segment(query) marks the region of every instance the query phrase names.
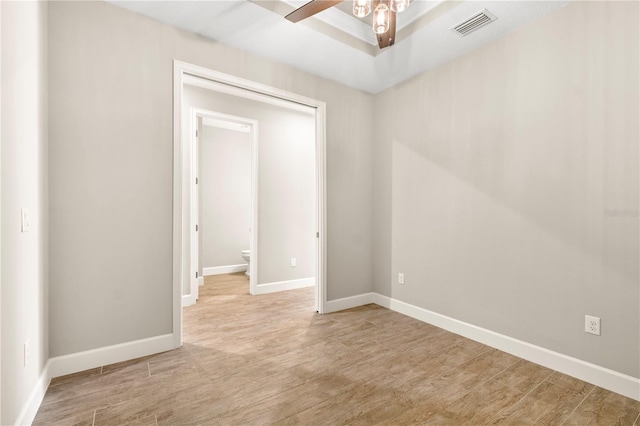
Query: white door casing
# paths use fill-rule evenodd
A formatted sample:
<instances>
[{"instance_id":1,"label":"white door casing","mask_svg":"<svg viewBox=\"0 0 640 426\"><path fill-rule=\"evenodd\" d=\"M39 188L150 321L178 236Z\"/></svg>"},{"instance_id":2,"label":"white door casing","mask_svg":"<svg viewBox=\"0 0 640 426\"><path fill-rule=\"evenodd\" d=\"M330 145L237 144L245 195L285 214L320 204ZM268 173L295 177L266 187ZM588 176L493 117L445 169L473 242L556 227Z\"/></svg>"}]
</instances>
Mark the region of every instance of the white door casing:
<instances>
[{"instance_id":1,"label":"white door casing","mask_svg":"<svg viewBox=\"0 0 640 426\"><path fill-rule=\"evenodd\" d=\"M316 148L316 186L317 190L316 217L317 228L316 295L316 310L322 314L325 310L327 293L326 234L326 106L324 102L198 66L174 60L174 135L173 214L173 290L174 294L173 321L173 332L175 348L182 345L182 322L183 288L187 274L194 270L192 276L195 282L195 288L191 285L192 297L197 297L197 282L195 275L197 259L187 259L187 248L191 249L193 244L198 245L190 226L197 217L197 211L194 219L191 203L191 185L184 184L195 180L192 163L194 159L192 144L182 138L182 103L184 79L193 76L205 79L216 86L217 91L237 96L280 105L284 102L290 102L315 108L316 130L315 144ZM257 230L252 227L251 250L256 249ZM257 264L252 255L250 275L254 274L253 270ZM253 150L252 159L257 160L257 150ZM252 208L252 212L257 215L257 209Z\"/></svg>"},{"instance_id":2,"label":"white door casing","mask_svg":"<svg viewBox=\"0 0 640 426\"><path fill-rule=\"evenodd\" d=\"M255 289L257 285L259 272L257 267L258 263L257 260L259 255L257 242L258 234L258 159L258 121L248 118L236 116L200 108L190 108L190 120L197 123L198 118L210 118L249 126L249 132L251 143L251 212L250 239L249 248L251 252L250 269L250 294L256 294ZM191 205L191 210L198 210L199 196L198 189L194 182L192 190L197 193ZM191 238L198 238L198 235L194 233ZM199 163L196 152L196 164ZM194 245L198 246L197 241Z\"/></svg>"}]
</instances>

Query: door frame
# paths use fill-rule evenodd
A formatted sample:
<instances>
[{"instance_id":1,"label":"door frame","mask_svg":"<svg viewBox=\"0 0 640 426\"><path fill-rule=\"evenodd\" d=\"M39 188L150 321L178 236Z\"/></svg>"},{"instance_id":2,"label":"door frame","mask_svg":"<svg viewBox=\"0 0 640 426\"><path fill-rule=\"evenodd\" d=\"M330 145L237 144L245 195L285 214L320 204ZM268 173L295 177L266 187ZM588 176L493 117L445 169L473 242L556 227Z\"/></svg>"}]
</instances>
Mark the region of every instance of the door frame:
<instances>
[{"instance_id":1,"label":"door frame","mask_svg":"<svg viewBox=\"0 0 640 426\"><path fill-rule=\"evenodd\" d=\"M284 101L315 108L316 133L315 137L316 213L316 273L315 310L321 314L325 312L327 300L326 185L326 106L325 102L199 66L174 59L173 66L173 287L173 334L175 347L182 346L182 295L190 260L186 255L186 250L191 245L190 218L191 208L189 199L190 145L188 140L184 140L182 132L182 119L183 81L186 76L193 76L203 78L219 85L221 91L235 96L280 104Z\"/></svg>"},{"instance_id":2,"label":"door frame","mask_svg":"<svg viewBox=\"0 0 640 426\"><path fill-rule=\"evenodd\" d=\"M192 130L197 129L198 117L207 117L229 122L247 125L249 129L251 160L251 216L249 249L251 253L249 276L250 282L250 294L255 295L255 287L258 281L258 265L257 261L259 256L258 249L258 183L258 121L251 119L213 111L202 108L198 108L190 107L190 121ZM195 176L192 172L191 189L191 193L196 195L192 199L191 205L192 217L198 217L199 209L199 194L195 179L199 173ZM199 233L195 231L195 227L191 227L191 240L192 254L195 246L196 253L198 253ZM196 167L199 163L200 150L194 148L192 143L192 154L195 154L195 160ZM195 276L195 271L197 271L197 259L194 266L194 260L192 255L191 264L191 277ZM198 143L198 139L193 130L191 135L194 143ZM192 294L194 292L192 283Z\"/></svg>"}]
</instances>

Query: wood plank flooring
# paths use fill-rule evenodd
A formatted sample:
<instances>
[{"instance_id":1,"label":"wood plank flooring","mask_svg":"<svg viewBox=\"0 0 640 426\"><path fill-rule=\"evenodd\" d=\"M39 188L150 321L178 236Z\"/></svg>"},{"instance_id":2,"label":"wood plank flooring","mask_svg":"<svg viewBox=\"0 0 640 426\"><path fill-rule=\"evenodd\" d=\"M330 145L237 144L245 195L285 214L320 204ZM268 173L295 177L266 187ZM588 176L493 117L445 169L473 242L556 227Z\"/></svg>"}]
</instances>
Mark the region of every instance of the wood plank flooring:
<instances>
[{"instance_id":1,"label":"wood plank flooring","mask_svg":"<svg viewBox=\"0 0 640 426\"><path fill-rule=\"evenodd\" d=\"M383 425L484 425L639 425L640 403L372 304L323 316L313 313L314 289L308 288L261 296L249 296L247 277L239 273L206 277L198 303L184 310L184 347L177 350L53 379L33 425L268 425Z\"/></svg>"}]
</instances>

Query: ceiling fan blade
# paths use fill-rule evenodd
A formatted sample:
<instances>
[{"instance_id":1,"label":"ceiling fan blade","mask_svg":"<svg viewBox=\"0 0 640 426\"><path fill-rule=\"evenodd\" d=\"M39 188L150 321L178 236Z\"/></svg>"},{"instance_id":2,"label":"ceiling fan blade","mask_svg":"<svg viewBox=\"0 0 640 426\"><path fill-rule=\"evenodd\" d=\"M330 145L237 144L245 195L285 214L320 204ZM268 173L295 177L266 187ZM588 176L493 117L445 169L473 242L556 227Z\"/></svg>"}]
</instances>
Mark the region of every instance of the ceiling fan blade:
<instances>
[{"instance_id":1,"label":"ceiling fan blade","mask_svg":"<svg viewBox=\"0 0 640 426\"><path fill-rule=\"evenodd\" d=\"M300 21L316 14L337 4L342 2L342 0L313 0L308 3L297 9L285 16L286 19L294 23Z\"/></svg>"},{"instance_id":2,"label":"ceiling fan blade","mask_svg":"<svg viewBox=\"0 0 640 426\"><path fill-rule=\"evenodd\" d=\"M395 45L396 29L396 13L390 10L390 21L389 30L382 34L378 34L377 36L379 48L381 49Z\"/></svg>"}]
</instances>

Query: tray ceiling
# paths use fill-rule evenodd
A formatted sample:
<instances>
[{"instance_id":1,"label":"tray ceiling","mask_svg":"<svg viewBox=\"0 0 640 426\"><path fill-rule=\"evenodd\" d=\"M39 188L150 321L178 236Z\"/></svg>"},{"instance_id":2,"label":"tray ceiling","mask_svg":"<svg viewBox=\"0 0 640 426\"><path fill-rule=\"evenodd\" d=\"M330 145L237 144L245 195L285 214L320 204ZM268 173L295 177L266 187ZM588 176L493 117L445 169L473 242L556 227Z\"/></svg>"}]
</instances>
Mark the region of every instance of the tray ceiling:
<instances>
[{"instance_id":1,"label":"tray ceiling","mask_svg":"<svg viewBox=\"0 0 640 426\"><path fill-rule=\"evenodd\" d=\"M558 8L566 5L569 1L494 1L414 0L408 10L398 15L396 45L382 50L378 49L375 37L369 23L351 15L351 1L346 1L315 16L295 24L285 20L283 16L306 2L295 0L161 1L126 1L110 0L112 4L240 49L370 93L377 93L413 76L460 56ZM485 8L498 19L464 38L449 29Z\"/></svg>"}]
</instances>

